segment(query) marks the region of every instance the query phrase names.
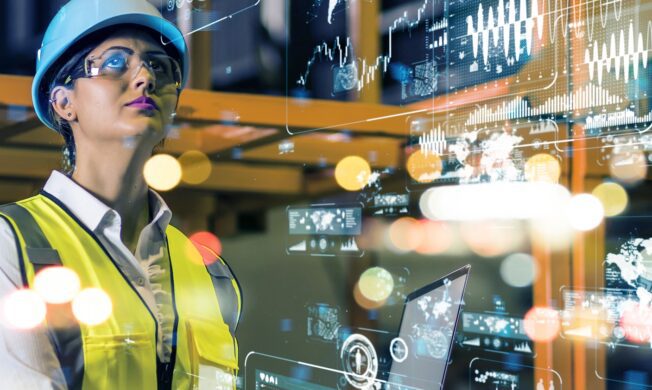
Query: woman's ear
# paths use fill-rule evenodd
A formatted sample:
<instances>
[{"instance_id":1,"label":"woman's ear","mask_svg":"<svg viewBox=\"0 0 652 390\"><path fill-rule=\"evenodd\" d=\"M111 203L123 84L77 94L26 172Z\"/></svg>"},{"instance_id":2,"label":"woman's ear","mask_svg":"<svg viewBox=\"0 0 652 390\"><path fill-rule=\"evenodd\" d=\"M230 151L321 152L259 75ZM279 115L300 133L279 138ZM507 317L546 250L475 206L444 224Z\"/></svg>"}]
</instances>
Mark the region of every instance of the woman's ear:
<instances>
[{"instance_id":1,"label":"woman's ear","mask_svg":"<svg viewBox=\"0 0 652 390\"><path fill-rule=\"evenodd\" d=\"M57 115L64 120L70 122L76 120L77 116L72 101L71 97L72 91L63 86L56 86L52 91L50 95L50 101L53 108Z\"/></svg>"}]
</instances>

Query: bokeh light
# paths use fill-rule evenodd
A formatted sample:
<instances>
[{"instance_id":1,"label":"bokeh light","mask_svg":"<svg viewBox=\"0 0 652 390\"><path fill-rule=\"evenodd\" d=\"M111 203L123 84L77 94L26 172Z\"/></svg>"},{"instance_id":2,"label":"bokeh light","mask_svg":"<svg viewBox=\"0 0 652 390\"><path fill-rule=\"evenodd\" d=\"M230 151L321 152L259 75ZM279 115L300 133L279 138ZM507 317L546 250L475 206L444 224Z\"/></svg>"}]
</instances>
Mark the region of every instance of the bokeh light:
<instances>
[{"instance_id":1,"label":"bokeh light","mask_svg":"<svg viewBox=\"0 0 652 390\"><path fill-rule=\"evenodd\" d=\"M40 294L44 301L54 304L60 304L70 302L80 290L80 281L78 276L74 271L69 268L58 266L51 266L43 269L35 275L33 289Z\"/></svg>"},{"instance_id":2,"label":"bokeh light","mask_svg":"<svg viewBox=\"0 0 652 390\"><path fill-rule=\"evenodd\" d=\"M555 207L550 207L544 210L545 212L530 221L530 227L531 237L538 242L551 248L551 250L563 250L569 247L573 240L575 232L572 227L567 217L565 208L570 200L571 196L569 192L565 191L564 195L560 196ZM554 205L554 202L549 205Z\"/></svg>"},{"instance_id":3,"label":"bokeh light","mask_svg":"<svg viewBox=\"0 0 652 390\"><path fill-rule=\"evenodd\" d=\"M603 219L604 215L604 210L602 204L598 198L590 194L579 194L574 196L570 199L566 208L566 214L571 227L580 231L588 231L597 227Z\"/></svg>"},{"instance_id":4,"label":"bokeh light","mask_svg":"<svg viewBox=\"0 0 652 390\"><path fill-rule=\"evenodd\" d=\"M436 194L434 186L424 191L419 198L419 208L422 215L426 218L433 220L437 219L437 216L433 214L431 204L435 204L435 201L431 201L431 196L435 196Z\"/></svg>"},{"instance_id":5,"label":"bokeh light","mask_svg":"<svg viewBox=\"0 0 652 390\"><path fill-rule=\"evenodd\" d=\"M406 165L407 170L412 179L420 183L428 183L440 177L443 169L441 158L437 155L432 153L424 153L420 150L417 150L408 157Z\"/></svg>"},{"instance_id":6,"label":"bokeh light","mask_svg":"<svg viewBox=\"0 0 652 390\"><path fill-rule=\"evenodd\" d=\"M181 180L186 183L194 185L200 184L207 180L211 173L212 169L212 165L210 160L207 155L200 151L193 150L183 153L178 160L182 170Z\"/></svg>"},{"instance_id":7,"label":"bokeh light","mask_svg":"<svg viewBox=\"0 0 652 390\"><path fill-rule=\"evenodd\" d=\"M500 269L501 276L505 283L511 286L519 288L528 286L532 284L538 275L538 267L536 261L531 255L524 253L516 253L508 256L501 262Z\"/></svg>"},{"instance_id":8,"label":"bokeh light","mask_svg":"<svg viewBox=\"0 0 652 390\"><path fill-rule=\"evenodd\" d=\"M111 315L113 309L113 305L109 296L102 290L98 288L86 288L79 292L72 302L72 310L75 317L80 322L91 326L100 324L107 320Z\"/></svg>"},{"instance_id":9,"label":"bokeh light","mask_svg":"<svg viewBox=\"0 0 652 390\"><path fill-rule=\"evenodd\" d=\"M222 250L222 244L218 237L212 233L207 231L201 231L192 234L189 238L193 245L200 253L204 264L209 265L218 260L216 254L221 256ZM194 256L188 256L190 259L194 258ZM192 248L188 248L189 252Z\"/></svg>"},{"instance_id":10,"label":"bokeh light","mask_svg":"<svg viewBox=\"0 0 652 390\"><path fill-rule=\"evenodd\" d=\"M472 221L496 219L507 220L540 218L563 206L570 196L567 189L559 184L530 182L487 183L468 185L445 186L433 187L422 194L419 204L423 215L427 218L435 220L462 221Z\"/></svg>"},{"instance_id":11,"label":"bokeh light","mask_svg":"<svg viewBox=\"0 0 652 390\"><path fill-rule=\"evenodd\" d=\"M144 167L144 171L143 172L145 180L149 186L158 191L168 191L176 187L181 180L182 172L181 166L175 157L165 154L158 154L149 158Z\"/></svg>"},{"instance_id":12,"label":"bokeh light","mask_svg":"<svg viewBox=\"0 0 652 390\"><path fill-rule=\"evenodd\" d=\"M560 328L560 322L559 313L554 309L547 307L533 307L527 312L523 321L524 329L529 338L536 342L549 342L553 340L558 336Z\"/></svg>"},{"instance_id":13,"label":"bokeh light","mask_svg":"<svg viewBox=\"0 0 652 390\"><path fill-rule=\"evenodd\" d=\"M421 242L415 249L416 252L424 255L432 255L444 253L450 249L455 238L454 232L447 222L439 221L432 221L425 219L419 221L422 237Z\"/></svg>"},{"instance_id":14,"label":"bokeh light","mask_svg":"<svg viewBox=\"0 0 652 390\"><path fill-rule=\"evenodd\" d=\"M338 162L335 169L335 178L338 184L347 191L358 191L365 187L368 183L371 173L371 168L368 162L360 156L347 156Z\"/></svg>"},{"instance_id":15,"label":"bokeh light","mask_svg":"<svg viewBox=\"0 0 652 390\"><path fill-rule=\"evenodd\" d=\"M620 325L624 331L625 338L630 341L636 343L642 343L649 344L652 340L652 308L642 305L637 302L625 302L620 321Z\"/></svg>"},{"instance_id":16,"label":"bokeh light","mask_svg":"<svg viewBox=\"0 0 652 390\"><path fill-rule=\"evenodd\" d=\"M9 327L20 329L31 329L39 325L45 320L46 312L46 303L36 291L29 289L21 289L12 292L5 298L3 307L4 321Z\"/></svg>"},{"instance_id":17,"label":"bokeh light","mask_svg":"<svg viewBox=\"0 0 652 390\"><path fill-rule=\"evenodd\" d=\"M402 217L393 222L390 226L388 232L388 248L393 251L399 253L404 253L414 250L420 245L424 239L424 233L418 221L410 217Z\"/></svg>"},{"instance_id":18,"label":"bokeh light","mask_svg":"<svg viewBox=\"0 0 652 390\"><path fill-rule=\"evenodd\" d=\"M372 310L377 309L383 306L386 301L374 301L367 298L362 293L359 286L359 283L356 283L354 287L353 294L354 299L357 304L361 307L367 310Z\"/></svg>"},{"instance_id":19,"label":"bokeh light","mask_svg":"<svg viewBox=\"0 0 652 390\"><path fill-rule=\"evenodd\" d=\"M645 178L647 174L647 164L645 154L642 150L638 150L635 145L623 145L614 148L609 161L609 169L612 177L626 184L633 184L637 183Z\"/></svg>"},{"instance_id":20,"label":"bokeh light","mask_svg":"<svg viewBox=\"0 0 652 390\"><path fill-rule=\"evenodd\" d=\"M359 278L358 285L360 292L366 299L376 302L381 302L386 300L392 293L394 289L394 280L391 273L382 267L372 267L363 272Z\"/></svg>"},{"instance_id":21,"label":"bokeh light","mask_svg":"<svg viewBox=\"0 0 652 390\"><path fill-rule=\"evenodd\" d=\"M597 186L592 192L592 193L602 204L605 216L609 217L618 215L624 211L628 204L628 195L625 189L620 184L612 182L605 182Z\"/></svg>"},{"instance_id":22,"label":"bokeh light","mask_svg":"<svg viewBox=\"0 0 652 390\"><path fill-rule=\"evenodd\" d=\"M539 182L558 183L561 173L561 167L558 159L547 153L541 153L533 156L528 159L525 165L525 176L528 181L535 182Z\"/></svg>"},{"instance_id":23,"label":"bokeh light","mask_svg":"<svg viewBox=\"0 0 652 390\"><path fill-rule=\"evenodd\" d=\"M518 222L512 223L505 221L480 221L476 222L466 222L461 224L460 230L465 242L472 251L483 257L493 257L502 255L517 250L522 244L524 240L524 230Z\"/></svg>"},{"instance_id":24,"label":"bokeh light","mask_svg":"<svg viewBox=\"0 0 652 390\"><path fill-rule=\"evenodd\" d=\"M367 250L380 249L385 246L386 233L388 229L388 225L384 220L375 218L364 218L362 225L362 232L357 241L359 248Z\"/></svg>"}]
</instances>

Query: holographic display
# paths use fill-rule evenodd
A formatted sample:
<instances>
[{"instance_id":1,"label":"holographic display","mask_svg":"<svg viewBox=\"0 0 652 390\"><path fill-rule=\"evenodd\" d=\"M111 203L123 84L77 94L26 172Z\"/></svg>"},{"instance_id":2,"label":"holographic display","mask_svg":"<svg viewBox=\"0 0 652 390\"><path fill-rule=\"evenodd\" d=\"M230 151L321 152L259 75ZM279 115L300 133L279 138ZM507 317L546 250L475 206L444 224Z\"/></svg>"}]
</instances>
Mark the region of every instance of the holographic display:
<instances>
[{"instance_id":1,"label":"holographic display","mask_svg":"<svg viewBox=\"0 0 652 390\"><path fill-rule=\"evenodd\" d=\"M373 216L389 216L404 215L409 213L409 194L380 194L373 197Z\"/></svg>"},{"instance_id":2,"label":"holographic display","mask_svg":"<svg viewBox=\"0 0 652 390\"><path fill-rule=\"evenodd\" d=\"M563 385L561 377L556 371L552 370L518 364L507 361L501 361L478 358L474 358L469 365L470 384L469 389L474 390L512 390L525 389L548 390L561 390Z\"/></svg>"},{"instance_id":3,"label":"holographic display","mask_svg":"<svg viewBox=\"0 0 652 390\"><path fill-rule=\"evenodd\" d=\"M186 36L202 30L212 29L219 23L231 20L242 12L251 11L260 4L261 0L216 1L194 0L164 0L158 2L160 11L164 18L178 27L183 33ZM162 44L167 44L172 43L162 36ZM157 2L149 0L156 5Z\"/></svg>"},{"instance_id":4,"label":"holographic display","mask_svg":"<svg viewBox=\"0 0 652 390\"><path fill-rule=\"evenodd\" d=\"M318 256L330 256L350 254L360 256L363 252L357 245L356 236L360 235L362 226L362 205L340 206L332 204L314 205L310 207L287 207L289 240L287 250L287 254L306 254Z\"/></svg>"}]
</instances>

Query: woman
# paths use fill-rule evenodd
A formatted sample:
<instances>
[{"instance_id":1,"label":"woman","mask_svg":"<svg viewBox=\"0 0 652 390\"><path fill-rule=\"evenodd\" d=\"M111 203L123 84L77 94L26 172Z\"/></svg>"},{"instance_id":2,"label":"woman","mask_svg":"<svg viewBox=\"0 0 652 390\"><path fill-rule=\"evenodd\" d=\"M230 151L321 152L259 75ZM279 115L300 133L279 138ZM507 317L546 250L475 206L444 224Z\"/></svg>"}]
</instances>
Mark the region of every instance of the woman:
<instances>
[{"instance_id":1,"label":"woman","mask_svg":"<svg viewBox=\"0 0 652 390\"><path fill-rule=\"evenodd\" d=\"M65 137L65 174L54 171L39 195L0 208L0 292L6 297L18 289L33 287L35 275L49 267L65 267L77 273L82 287L102 289L112 301L112 314L100 324L77 321L69 303L47 305L47 316L43 325L26 333L3 325L0 349L3 388L135 388L234 388L237 368L237 344L233 336L240 311L240 290L227 265L216 255L207 262L184 235L168 223L172 214L158 194L147 188L142 171L155 146L162 142L173 117L188 70L187 49L181 32L145 0L116 0L106 1L72 0L53 18L40 48L32 92L35 111L42 122Z\"/></svg>"}]
</instances>

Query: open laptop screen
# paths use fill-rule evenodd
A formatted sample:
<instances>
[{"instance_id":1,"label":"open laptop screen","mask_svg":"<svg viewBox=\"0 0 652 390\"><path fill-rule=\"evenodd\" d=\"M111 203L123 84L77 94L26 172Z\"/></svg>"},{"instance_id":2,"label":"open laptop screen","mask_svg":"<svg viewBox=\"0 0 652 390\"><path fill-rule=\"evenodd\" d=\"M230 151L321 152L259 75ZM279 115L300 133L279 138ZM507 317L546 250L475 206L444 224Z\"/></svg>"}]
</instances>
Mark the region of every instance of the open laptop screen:
<instances>
[{"instance_id":1,"label":"open laptop screen","mask_svg":"<svg viewBox=\"0 0 652 390\"><path fill-rule=\"evenodd\" d=\"M452 343L462 302L470 267L468 265L414 292L407 297L398 337L392 342L391 349L393 361L389 375L387 388L396 389L433 389L442 387L452 347Z\"/></svg>"}]
</instances>

